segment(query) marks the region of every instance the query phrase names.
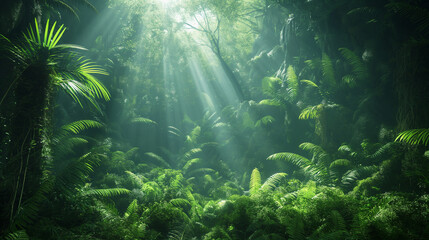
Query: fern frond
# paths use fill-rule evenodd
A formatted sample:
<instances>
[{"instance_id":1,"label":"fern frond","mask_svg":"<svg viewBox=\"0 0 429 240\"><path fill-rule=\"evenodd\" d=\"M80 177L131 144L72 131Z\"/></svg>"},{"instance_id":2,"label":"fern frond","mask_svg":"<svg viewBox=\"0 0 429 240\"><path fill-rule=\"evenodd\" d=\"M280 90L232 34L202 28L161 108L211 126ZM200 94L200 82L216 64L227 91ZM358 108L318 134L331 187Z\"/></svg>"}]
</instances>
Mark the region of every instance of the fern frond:
<instances>
[{"instance_id":1,"label":"fern frond","mask_svg":"<svg viewBox=\"0 0 429 240\"><path fill-rule=\"evenodd\" d=\"M303 217L298 213L296 213L294 217L291 218L289 222L290 224L287 225L287 232L290 240L305 240L306 238L304 232L304 224Z\"/></svg>"},{"instance_id":2,"label":"fern frond","mask_svg":"<svg viewBox=\"0 0 429 240\"><path fill-rule=\"evenodd\" d=\"M343 167L347 167L351 165L351 162L349 160L345 159L338 159L334 161L330 164L329 168L330 167L331 168Z\"/></svg>"},{"instance_id":3,"label":"fern frond","mask_svg":"<svg viewBox=\"0 0 429 240\"><path fill-rule=\"evenodd\" d=\"M391 154L393 149L397 146L398 143L394 142L391 142L387 143L381 147L374 153L368 156L367 157L367 158L374 159L379 159L386 156L386 155ZM428 132L429 134L429 131Z\"/></svg>"},{"instance_id":4,"label":"fern frond","mask_svg":"<svg viewBox=\"0 0 429 240\"><path fill-rule=\"evenodd\" d=\"M257 193L261 186L261 176L259 171L256 167L252 172L250 180L249 189L251 195Z\"/></svg>"},{"instance_id":5,"label":"fern frond","mask_svg":"<svg viewBox=\"0 0 429 240\"><path fill-rule=\"evenodd\" d=\"M409 144L414 145L422 144L426 146L429 144L429 128L424 128L426 129L417 129L407 130L402 132L396 137L395 141L398 142L404 142Z\"/></svg>"},{"instance_id":6,"label":"fern frond","mask_svg":"<svg viewBox=\"0 0 429 240\"><path fill-rule=\"evenodd\" d=\"M285 173L276 173L272 175L264 182L260 189L263 190L272 190L276 188L276 186L288 175Z\"/></svg>"},{"instance_id":7,"label":"fern frond","mask_svg":"<svg viewBox=\"0 0 429 240\"><path fill-rule=\"evenodd\" d=\"M338 149L338 151L344 153L348 153L352 152L352 150L350 146L345 144L341 145Z\"/></svg>"},{"instance_id":8,"label":"fern frond","mask_svg":"<svg viewBox=\"0 0 429 240\"><path fill-rule=\"evenodd\" d=\"M336 82L334 70L333 65L331 59L327 54L323 53L322 56L322 71L324 82L331 88L333 88L335 86Z\"/></svg>"},{"instance_id":9,"label":"fern frond","mask_svg":"<svg viewBox=\"0 0 429 240\"><path fill-rule=\"evenodd\" d=\"M311 153L316 156L323 155L327 154L323 148L315 144L308 142L304 142L299 145L299 149L300 148Z\"/></svg>"},{"instance_id":10,"label":"fern frond","mask_svg":"<svg viewBox=\"0 0 429 240\"><path fill-rule=\"evenodd\" d=\"M130 121L133 123L140 123L152 125L157 125L157 122L154 121L150 119L142 117L137 117L135 118L134 118Z\"/></svg>"},{"instance_id":11,"label":"fern frond","mask_svg":"<svg viewBox=\"0 0 429 240\"><path fill-rule=\"evenodd\" d=\"M188 161L187 162L183 168L184 169L182 169L185 174L191 169L195 167L195 165L198 165L201 161L201 159L199 158L195 158L193 159L192 159Z\"/></svg>"},{"instance_id":12,"label":"fern frond","mask_svg":"<svg viewBox=\"0 0 429 240\"><path fill-rule=\"evenodd\" d=\"M355 53L350 50L346 48L339 48L339 50L342 55L346 60L351 67L352 67L352 71L355 77L359 80L364 80L369 77L368 76L368 71L366 66L362 60Z\"/></svg>"},{"instance_id":13,"label":"fern frond","mask_svg":"<svg viewBox=\"0 0 429 240\"><path fill-rule=\"evenodd\" d=\"M348 75L343 76L342 78L343 82L347 84L350 88L356 87L357 83L356 82L356 77L353 75L348 74Z\"/></svg>"},{"instance_id":14,"label":"fern frond","mask_svg":"<svg viewBox=\"0 0 429 240\"><path fill-rule=\"evenodd\" d=\"M207 174L212 174L216 173L216 170L215 170L211 168L198 168L198 169L190 171L188 174L189 176L193 176Z\"/></svg>"},{"instance_id":15,"label":"fern frond","mask_svg":"<svg viewBox=\"0 0 429 240\"><path fill-rule=\"evenodd\" d=\"M190 150L183 155L183 160L188 161L197 154L202 152L202 149L200 148L194 148Z\"/></svg>"},{"instance_id":16,"label":"fern frond","mask_svg":"<svg viewBox=\"0 0 429 240\"><path fill-rule=\"evenodd\" d=\"M47 198L48 193L52 191L54 184L54 178L48 178L40 185L39 189L35 192L33 196L32 196L24 202L14 217L13 221L11 224L11 229L15 229L19 228L24 229L28 226L34 223L34 222L38 217L38 212L42 204Z\"/></svg>"},{"instance_id":17,"label":"fern frond","mask_svg":"<svg viewBox=\"0 0 429 240\"><path fill-rule=\"evenodd\" d=\"M279 78L273 77L264 77L262 81L262 89L263 93L271 97L274 97L276 94L278 89L280 89L282 82Z\"/></svg>"},{"instance_id":18,"label":"fern frond","mask_svg":"<svg viewBox=\"0 0 429 240\"><path fill-rule=\"evenodd\" d=\"M429 11L427 8L423 8L418 6L412 5L408 3L404 2L392 2L387 4L386 3L386 8L395 13L403 17L410 19L413 24L415 25L417 30L426 35L428 35L429 33Z\"/></svg>"},{"instance_id":19,"label":"fern frond","mask_svg":"<svg viewBox=\"0 0 429 240\"><path fill-rule=\"evenodd\" d=\"M149 157L150 159L155 160L159 163L163 165L164 167L171 168L170 164L167 162L160 156L156 154L151 152L146 152L148 153L143 154Z\"/></svg>"},{"instance_id":20,"label":"fern frond","mask_svg":"<svg viewBox=\"0 0 429 240\"><path fill-rule=\"evenodd\" d=\"M320 104L315 106L310 106L302 110L299 116L299 119L304 120L311 119L315 119L319 118L320 114L321 105Z\"/></svg>"},{"instance_id":21,"label":"fern frond","mask_svg":"<svg viewBox=\"0 0 429 240\"><path fill-rule=\"evenodd\" d=\"M312 87L319 88L319 86L317 84L310 80L301 80L300 82L307 84L307 85Z\"/></svg>"},{"instance_id":22,"label":"fern frond","mask_svg":"<svg viewBox=\"0 0 429 240\"><path fill-rule=\"evenodd\" d=\"M257 104L260 105L274 106L278 106L279 107L283 105L280 101L273 99L266 99L262 100Z\"/></svg>"},{"instance_id":23,"label":"fern frond","mask_svg":"<svg viewBox=\"0 0 429 240\"><path fill-rule=\"evenodd\" d=\"M129 194L131 192L127 189L123 188L112 188L108 189L91 189L86 191L81 194L84 196L95 196L109 198L107 197L112 197L125 194Z\"/></svg>"},{"instance_id":24,"label":"fern frond","mask_svg":"<svg viewBox=\"0 0 429 240\"><path fill-rule=\"evenodd\" d=\"M135 213L138 208L138 206L137 199L134 199L129 205L127 208L127 209L124 214L124 218L128 218L134 213Z\"/></svg>"},{"instance_id":25,"label":"fern frond","mask_svg":"<svg viewBox=\"0 0 429 240\"><path fill-rule=\"evenodd\" d=\"M125 172L130 178L131 179L133 180L134 184L136 184L140 189L143 185L144 184L142 179L140 177L133 173L129 171L125 171Z\"/></svg>"},{"instance_id":26,"label":"fern frond","mask_svg":"<svg viewBox=\"0 0 429 240\"><path fill-rule=\"evenodd\" d=\"M56 183L55 187L65 193L70 193L75 190L75 188L81 184L85 183L85 181L88 175L94 171L94 167L98 165L100 161L99 154L90 152L76 159L70 159L70 161L59 169L58 170L58 166L55 170L56 179Z\"/></svg>"},{"instance_id":27,"label":"fern frond","mask_svg":"<svg viewBox=\"0 0 429 240\"><path fill-rule=\"evenodd\" d=\"M83 131L92 128L102 128L104 125L102 123L92 120L79 120L65 125L61 127L61 129L67 132L73 133L74 134L78 134Z\"/></svg>"},{"instance_id":28,"label":"fern frond","mask_svg":"<svg viewBox=\"0 0 429 240\"><path fill-rule=\"evenodd\" d=\"M200 135L201 131L201 127L200 126L196 126L187 137L186 142L190 144L196 144L197 140Z\"/></svg>"},{"instance_id":29,"label":"fern frond","mask_svg":"<svg viewBox=\"0 0 429 240\"><path fill-rule=\"evenodd\" d=\"M287 70L286 78L287 86L287 91L289 95L289 99L292 101L295 101L297 96L298 96L299 86L299 82L292 65L290 65Z\"/></svg>"},{"instance_id":30,"label":"fern frond","mask_svg":"<svg viewBox=\"0 0 429 240\"><path fill-rule=\"evenodd\" d=\"M282 152L280 153L276 153L268 157L267 160L280 160L284 161L289 162L301 168L303 168L307 167L311 165L311 161L304 157L300 155L294 153Z\"/></svg>"},{"instance_id":31,"label":"fern frond","mask_svg":"<svg viewBox=\"0 0 429 240\"><path fill-rule=\"evenodd\" d=\"M188 200L181 198L177 198L175 199L171 199L170 202L173 206L184 209L188 208L192 205L191 204Z\"/></svg>"},{"instance_id":32,"label":"fern frond","mask_svg":"<svg viewBox=\"0 0 429 240\"><path fill-rule=\"evenodd\" d=\"M6 240L29 240L29 236L27 234L25 230L19 230L21 231L16 231L8 234L3 238Z\"/></svg>"}]
</instances>

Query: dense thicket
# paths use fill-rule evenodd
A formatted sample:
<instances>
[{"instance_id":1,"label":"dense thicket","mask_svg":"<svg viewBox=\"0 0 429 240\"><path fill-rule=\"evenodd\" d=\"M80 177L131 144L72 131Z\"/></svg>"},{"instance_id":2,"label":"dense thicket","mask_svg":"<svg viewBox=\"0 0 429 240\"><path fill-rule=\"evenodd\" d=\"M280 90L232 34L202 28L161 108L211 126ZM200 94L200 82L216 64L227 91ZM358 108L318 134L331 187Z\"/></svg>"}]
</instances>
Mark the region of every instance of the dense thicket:
<instances>
[{"instance_id":1,"label":"dense thicket","mask_svg":"<svg viewBox=\"0 0 429 240\"><path fill-rule=\"evenodd\" d=\"M17 1L5 0L0 9L0 73L2 77L0 92L0 237L7 239L336 239L429 239L428 177L429 171L429 110L428 106L429 4L422 0L329 0L317 1L297 0L155 1L47 0Z\"/></svg>"}]
</instances>

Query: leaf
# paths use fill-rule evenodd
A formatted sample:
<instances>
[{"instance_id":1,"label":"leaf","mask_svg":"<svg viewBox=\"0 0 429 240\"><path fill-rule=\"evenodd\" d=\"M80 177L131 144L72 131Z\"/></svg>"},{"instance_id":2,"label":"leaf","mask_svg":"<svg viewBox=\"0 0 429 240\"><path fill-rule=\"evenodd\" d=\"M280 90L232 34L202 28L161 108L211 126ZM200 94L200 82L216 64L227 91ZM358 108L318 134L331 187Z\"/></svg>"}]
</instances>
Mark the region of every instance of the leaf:
<instances>
[{"instance_id":1,"label":"leaf","mask_svg":"<svg viewBox=\"0 0 429 240\"><path fill-rule=\"evenodd\" d=\"M146 152L148 153L143 154L149 157L150 159L155 160L157 161L155 162L162 163L160 164L164 166L164 167L171 168L170 164L166 161L160 156L156 154L151 152Z\"/></svg>"},{"instance_id":2,"label":"leaf","mask_svg":"<svg viewBox=\"0 0 429 240\"><path fill-rule=\"evenodd\" d=\"M347 167L351 165L351 162L349 160L345 159L338 159L334 161L330 164L330 168L345 167Z\"/></svg>"},{"instance_id":3,"label":"leaf","mask_svg":"<svg viewBox=\"0 0 429 240\"><path fill-rule=\"evenodd\" d=\"M259 171L256 167L252 172L250 180L249 189L251 195L257 193L259 189L261 186L261 176Z\"/></svg>"},{"instance_id":4,"label":"leaf","mask_svg":"<svg viewBox=\"0 0 429 240\"><path fill-rule=\"evenodd\" d=\"M359 56L358 57L355 53L350 50L346 48L339 48L339 50L342 55L346 60L348 64L352 67L352 71L354 75L354 77L358 80L366 80L368 77L368 70L366 66ZM353 86L354 82L350 78L348 79L344 79L350 84L352 84L349 86Z\"/></svg>"},{"instance_id":5,"label":"leaf","mask_svg":"<svg viewBox=\"0 0 429 240\"><path fill-rule=\"evenodd\" d=\"M312 81L310 80L301 80L300 82L307 84L307 85L312 87L319 88L319 86Z\"/></svg>"},{"instance_id":6,"label":"leaf","mask_svg":"<svg viewBox=\"0 0 429 240\"><path fill-rule=\"evenodd\" d=\"M424 128L426 129L413 129L404 131L398 134L398 135L395 140L397 142L404 142L412 145L416 145L421 144L427 146L429 143L429 128Z\"/></svg>"},{"instance_id":7,"label":"leaf","mask_svg":"<svg viewBox=\"0 0 429 240\"><path fill-rule=\"evenodd\" d=\"M260 189L263 190L271 190L275 189L275 187L288 175L285 173L276 173L272 175L264 182Z\"/></svg>"},{"instance_id":8,"label":"leaf","mask_svg":"<svg viewBox=\"0 0 429 240\"><path fill-rule=\"evenodd\" d=\"M290 65L287 70L286 78L287 86L287 90L289 97L289 98L291 101L295 101L298 95L299 87L299 82L292 65Z\"/></svg>"},{"instance_id":9,"label":"leaf","mask_svg":"<svg viewBox=\"0 0 429 240\"><path fill-rule=\"evenodd\" d=\"M322 56L322 71L324 83L330 88L334 88L336 83L334 70L331 59L330 58L327 54L323 53Z\"/></svg>"},{"instance_id":10,"label":"leaf","mask_svg":"<svg viewBox=\"0 0 429 240\"><path fill-rule=\"evenodd\" d=\"M188 200L181 198L177 198L175 199L171 199L170 202L173 206L180 208L185 209L189 208L191 205L191 204Z\"/></svg>"},{"instance_id":11,"label":"leaf","mask_svg":"<svg viewBox=\"0 0 429 240\"><path fill-rule=\"evenodd\" d=\"M130 216L134 213L135 213L138 208L138 206L137 199L134 199L129 205L127 208L127 209L124 214L124 218L129 218L129 216Z\"/></svg>"},{"instance_id":12,"label":"leaf","mask_svg":"<svg viewBox=\"0 0 429 240\"><path fill-rule=\"evenodd\" d=\"M138 123L157 125L157 122L154 121L150 119L142 117L138 117L134 118L130 121L133 123Z\"/></svg>"},{"instance_id":13,"label":"leaf","mask_svg":"<svg viewBox=\"0 0 429 240\"><path fill-rule=\"evenodd\" d=\"M125 194L129 194L131 192L127 189L123 188L110 188L108 189L91 189L86 191L81 194L84 196L95 196L108 198L106 197L112 197Z\"/></svg>"},{"instance_id":14,"label":"leaf","mask_svg":"<svg viewBox=\"0 0 429 240\"><path fill-rule=\"evenodd\" d=\"M274 77L264 77L262 81L262 89L263 93L271 97L274 97L279 89L280 89L282 83L281 79Z\"/></svg>"},{"instance_id":15,"label":"leaf","mask_svg":"<svg viewBox=\"0 0 429 240\"><path fill-rule=\"evenodd\" d=\"M315 119L319 118L320 114L321 105L320 104L315 106L310 106L302 110L299 116L299 119L304 120L311 119Z\"/></svg>"},{"instance_id":16,"label":"leaf","mask_svg":"<svg viewBox=\"0 0 429 240\"><path fill-rule=\"evenodd\" d=\"M76 134L78 134L83 131L92 128L101 128L105 126L99 122L92 120L80 120L62 126L61 128L62 130Z\"/></svg>"}]
</instances>

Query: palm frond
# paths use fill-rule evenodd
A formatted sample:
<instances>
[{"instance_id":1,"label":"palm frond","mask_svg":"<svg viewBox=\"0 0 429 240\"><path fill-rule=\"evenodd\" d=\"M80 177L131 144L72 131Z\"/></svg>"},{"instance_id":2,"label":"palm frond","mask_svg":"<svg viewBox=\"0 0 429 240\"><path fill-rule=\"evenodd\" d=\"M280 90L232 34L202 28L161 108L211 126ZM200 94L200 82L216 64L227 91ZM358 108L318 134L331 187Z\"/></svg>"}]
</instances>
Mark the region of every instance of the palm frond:
<instances>
[{"instance_id":1,"label":"palm frond","mask_svg":"<svg viewBox=\"0 0 429 240\"><path fill-rule=\"evenodd\" d=\"M398 134L398 135L395 140L397 142L404 142L409 144L414 145L422 144L426 146L429 144L429 128L424 128L426 129L413 129L404 131Z\"/></svg>"}]
</instances>

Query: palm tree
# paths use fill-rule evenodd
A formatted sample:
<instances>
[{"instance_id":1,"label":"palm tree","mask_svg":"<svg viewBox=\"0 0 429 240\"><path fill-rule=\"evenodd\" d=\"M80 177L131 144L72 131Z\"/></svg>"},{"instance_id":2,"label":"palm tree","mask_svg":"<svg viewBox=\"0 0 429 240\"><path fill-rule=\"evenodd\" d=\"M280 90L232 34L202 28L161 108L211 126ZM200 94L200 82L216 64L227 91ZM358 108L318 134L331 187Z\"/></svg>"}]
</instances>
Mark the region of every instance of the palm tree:
<instances>
[{"instance_id":1,"label":"palm tree","mask_svg":"<svg viewBox=\"0 0 429 240\"><path fill-rule=\"evenodd\" d=\"M31 25L22 38L14 42L0 34L0 47L13 63L17 74L5 95L12 91L15 104L11 117L10 138L11 142L8 156L4 164L2 184L0 190L5 195L1 198L3 209L2 216L8 216L8 221L12 220L19 210L21 203L34 194L38 189L42 174L43 158L49 156L49 129L54 98L57 89L61 89L71 96L82 108L85 100L99 110L96 99L110 100L110 96L108 91L100 81L95 78L95 74L108 75L104 70L79 54L79 50L85 49L74 45L62 45L58 44L66 28L62 24L57 30L55 22L51 27L48 20L43 32L39 27L36 19L34 29ZM1 106L5 96L0 101Z\"/></svg>"}]
</instances>

